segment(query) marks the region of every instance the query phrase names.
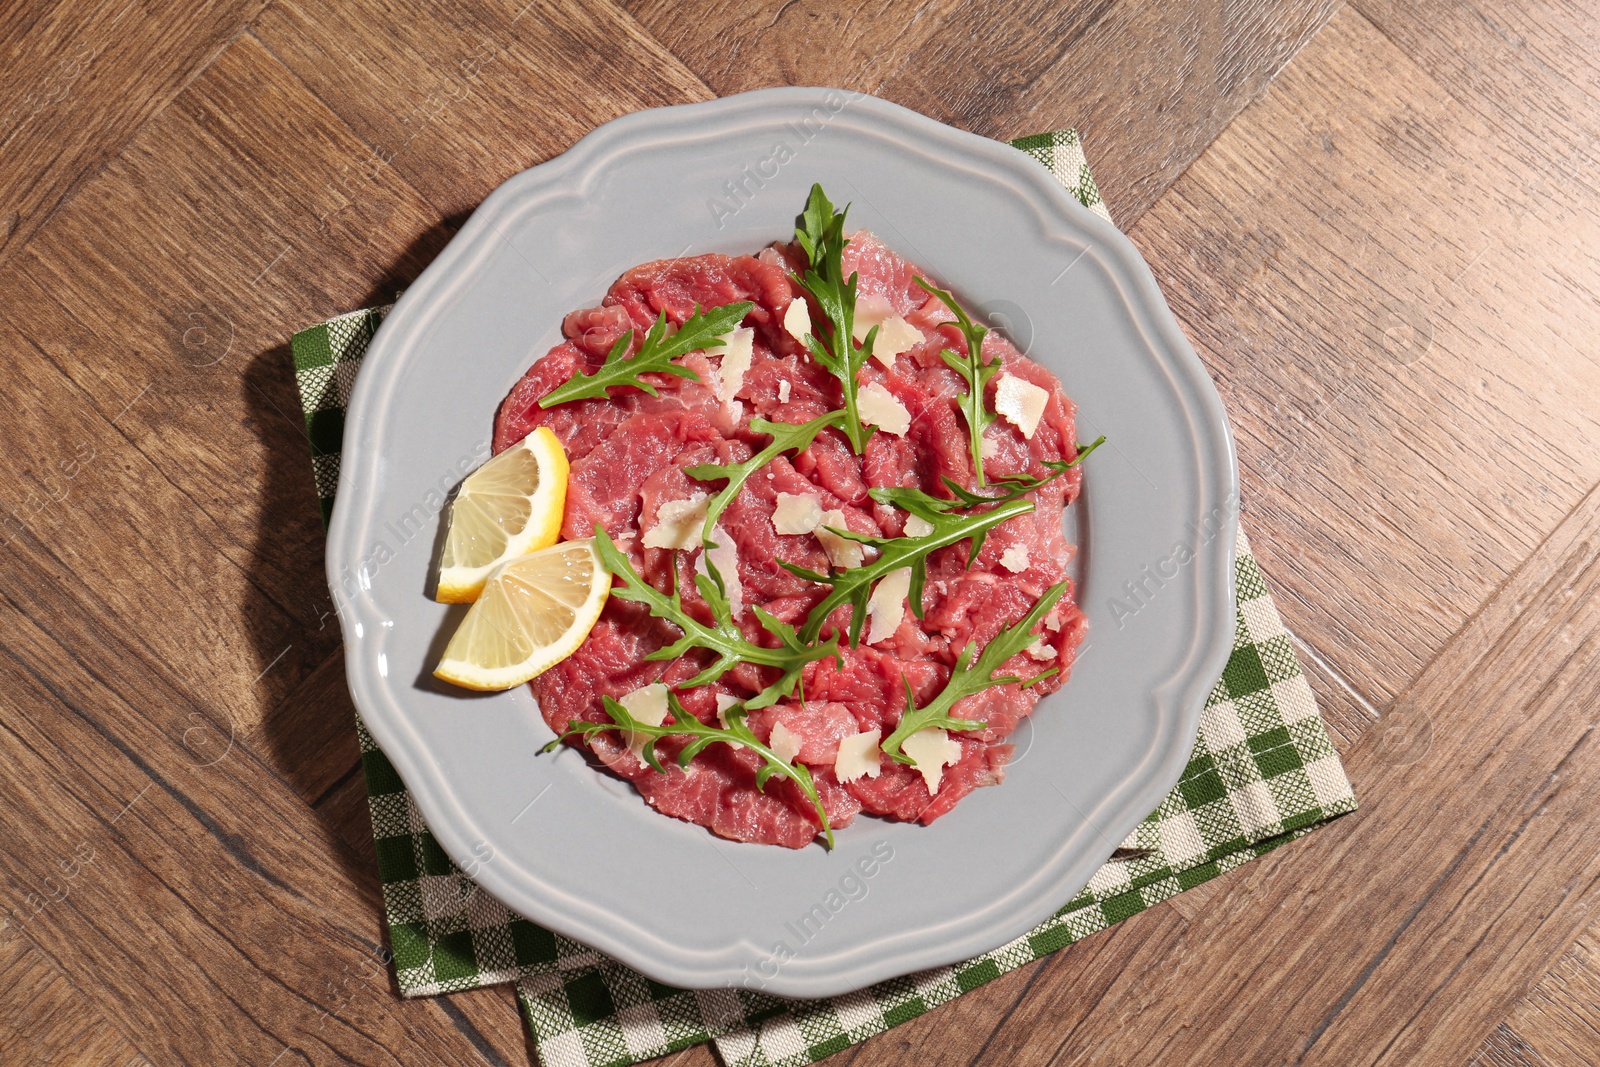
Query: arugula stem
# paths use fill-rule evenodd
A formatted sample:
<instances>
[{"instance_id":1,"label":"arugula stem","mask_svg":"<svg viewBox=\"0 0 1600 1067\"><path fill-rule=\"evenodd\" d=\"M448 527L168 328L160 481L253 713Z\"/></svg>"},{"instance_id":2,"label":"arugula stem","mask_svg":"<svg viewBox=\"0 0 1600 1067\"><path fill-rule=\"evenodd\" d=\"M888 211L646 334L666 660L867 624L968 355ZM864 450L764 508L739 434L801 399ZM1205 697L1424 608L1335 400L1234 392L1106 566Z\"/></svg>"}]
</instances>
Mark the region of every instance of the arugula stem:
<instances>
[{"instance_id":1,"label":"arugula stem","mask_svg":"<svg viewBox=\"0 0 1600 1067\"><path fill-rule=\"evenodd\" d=\"M987 408L985 397L987 385L1001 370L1000 358L985 362L982 346L989 329L972 320L950 292L933 286L920 277L914 277L914 283L939 299L956 318L940 325L955 325L965 340L967 351L964 357L947 348L942 350L941 357L966 381L967 391L960 401L960 406L968 426L970 459L976 483L979 487L987 486L982 455L982 440L985 429L995 421L996 415Z\"/></svg>"},{"instance_id":2,"label":"arugula stem","mask_svg":"<svg viewBox=\"0 0 1600 1067\"><path fill-rule=\"evenodd\" d=\"M808 258L809 267L803 275L791 274L791 279L813 296L827 321L826 342L816 330L806 338L806 345L814 360L839 379L844 403L845 420L842 429L856 455L862 454L874 429L861 422L857 402L858 374L872 353L878 327L872 328L858 347L853 336L858 277L854 271L846 280L842 268L842 253L847 243L843 231L848 207L836 213L819 183L813 185L794 236Z\"/></svg>"},{"instance_id":3,"label":"arugula stem","mask_svg":"<svg viewBox=\"0 0 1600 1067\"><path fill-rule=\"evenodd\" d=\"M673 565L674 589L670 596L659 591L639 575L599 523L595 525L596 549L606 570L626 583L613 589L614 597L645 604L652 616L670 622L682 631L681 638L646 657L651 660L671 660L696 647L715 654L712 663L678 687L686 689L713 683L742 661L781 670L780 678L744 704L753 709L768 706L791 694L804 668L809 663L830 657L840 661L837 636L819 645L797 637L795 629L758 606L752 609L760 623L780 644L770 648L750 641L731 616L731 606L716 568L706 559L708 574L696 575L696 587L713 614L713 625L702 623L684 608L676 583L677 569Z\"/></svg>"},{"instance_id":4,"label":"arugula stem","mask_svg":"<svg viewBox=\"0 0 1600 1067\"><path fill-rule=\"evenodd\" d=\"M958 508L967 509L986 504L1000 504L1017 498L1041 488L1080 464L1084 459L1107 440L1104 434L1088 445L1077 444L1078 453L1071 461L1043 460L1043 465L1052 472L1044 477L1036 478L1025 474L995 478L993 485L1006 491L992 496L972 492L947 476L942 476L941 480L959 502Z\"/></svg>"},{"instance_id":5,"label":"arugula stem","mask_svg":"<svg viewBox=\"0 0 1600 1067\"><path fill-rule=\"evenodd\" d=\"M747 301L720 306L704 311L697 304L694 313L669 337L665 309L646 333L638 354L627 356L634 332L630 329L614 343L602 366L592 374L578 372L540 399L539 406L545 409L574 400L606 397L611 386L633 386L653 396L658 395L655 387L642 379L641 374L651 372L672 375L698 382L700 378L696 372L671 361L692 351L723 346L721 335L735 329L755 304Z\"/></svg>"},{"instance_id":6,"label":"arugula stem","mask_svg":"<svg viewBox=\"0 0 1600 1067\"><path fill-rule=\"evenodd\" d=\"M920 619L923 614L921 597L925 581L926 558L933 552L968 539L972 544L968 563L975 559L989 530L1012 518L1035 510L1032 500L1011 499L990 510L974 513L952 512L955 501L943 501L918 493L930 503L919 503L914 490L872 490L874 499L910 509L935 526L932 532L921 537L879 538L827 527L842 537L879 548L880 556L869 563L824 575L780 560L780 566L805 579L833 586L830 592L812 609L800 630L801 641L815 641L833 610L843 604L853 605L848 637L852 647L858 646L872 583L905 566L913 569L909 597L913 613Z\"/></svg>"},{"instance_id":7,"label":"arugula stem","mask_svg":"<svg viewBox=\"0 0 1600 1067\"><path fill-rule=\"evenodd\" d=\"M852 373L848 387L844 389L845 417L843 431L851 444L853 452L857 455L863 454L868 439L871 435L871 429L862 425L857 406L857 383Z\"/></svg>"},{"instance_id":8,"label":"arugula stem","mask_svg":"<svg viewBox=\"0 0 1600 1067\"><path fill-rule=\"evenodd\" d=\"M764 765L756 775L756 787L763 792L766 782L774 775L794 781L813 807L830 851L835 845L831 824L809 769L805 764L783 760L765 743L756 738L747 721L748 710L738 704L723 713L728 723L726 728L704 724L684 709L674 693L669 690L667 700L673 723L654 726L636 720L621 703L609 696L602 696L603 709L612 722L569 721L569 729L541 749L542 754L553 751L560 742L574 736L583 736L586 740L598 733L621 731L648 738L641 750L641 757L655 772L666 773L655 752L656 742L667 737L688 736L695 739L680 751L676 761L680 767L687 767L692 759L712 743L742 745L762 757Z\"/></svg>"},{"instance_id":9,"label":"arugula stem","mask_svg":"<svg viewBox=\"0 0 1600 1067\"><path fill-rule=\"evenodd\" d=\"M931 727L960 732L986 729L987 722L952 718L951 711L960 700L995 686L1018 683L1025 688L1056 673L1058 669L1053 667L1025 680L1015 676L993 677L994 672L1013 656L1027 648L1036 639L1031 631L1051 609L1065 592L1068 583L1064 581L1048 589L1021 620L997 634L985 647L974 665L975 642L969 642L959 655L954 669L942 692L923 708L917 708L907 680L905 710L896 728L882 744L882 751L898 762L915 766L915 761L901 751L902 742L919 731Z\"/></svg>"},{"instance_id":10,"label":"arugula stem","mask_svg":"<svg viewBox=\"0 0 1600 1067\"><path fill-rule=\"evenodd\" d=\"M758 417L750 421L751 430L771 436L772 441L748 460L735 464L706 464L684 468L689 477L702 481L726 480L726 486L712 497L707 506L707 513L702 532L702 543L707 548L714 547L710 537L717 521L738 494L739 490L751 476L782 453L788 451L804 452L823 428L838 425L845 413L835 410L804 424L775 423Z\"/></svg>"}]
</instances>

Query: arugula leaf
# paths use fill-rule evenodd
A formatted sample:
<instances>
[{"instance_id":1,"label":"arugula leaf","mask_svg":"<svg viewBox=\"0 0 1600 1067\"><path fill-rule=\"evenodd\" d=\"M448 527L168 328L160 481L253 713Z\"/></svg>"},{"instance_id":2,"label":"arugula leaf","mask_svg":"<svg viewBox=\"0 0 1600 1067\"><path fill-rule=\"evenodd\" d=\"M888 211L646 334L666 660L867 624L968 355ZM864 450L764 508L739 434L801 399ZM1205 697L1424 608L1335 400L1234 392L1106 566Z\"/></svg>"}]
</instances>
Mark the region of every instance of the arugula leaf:
<instances>
[{"instance_id":1,"label":"arugula leaf","mask_svg":"<svg viewBox=\"0 0 1600 1067\"><path fill-rule=\"evenodd\" d=\"M933 531L920 537L883 538L853 533L849 530L826 527L842 537L878 548L880 557L859 567L838 570L826 576L781 560L779 564L800 578L832 586L830 593L813 608L800 630L801 641L815 641L831 611L844 603L853 607L849 631L850 647L858 646L873 583L900 568L911 567L909 600L915 616L921 619L926 559L934 551L967 539L971 544L969 560L977 558L989 530L1014 517L1035 510L1032 500L1014 499L988 511L970 513L956 512L958 501L937 499L919 489L875 488L868 491L875 500L901 507L931 523Z\"/></svg>"},{"instance_id":2,"label":"arugula leaf","mask_svg":"<svg viewBox=\"0 0 1600 1067\"><path fill-rule=\"evenodd\" d=\"M830 849L834 847L832 829L810 771L803 763L784 761L765 743L758 740L746 721L747 709L739 704L725 711L726 728L704 724L684 709L670 689L666 698L673 720L672 725L652 726L636 720L621 703L608 696L602 696L603 706L612 723L569 721L569 729L543 748L542 752L552 751L561 741L581 734L586 740L596 734L616 730L628 731L648 739L642 747L642 758L657 772L666 773L655 752L655 744L663 738L686 735L695 738L680 751L676 761L680 767L687 767L695 756L715 742L746 746L766 761L756 776L757 789L761 791L774 774L795 782L813 806Z\"/></svg>"},{"instance_id":3,"label":"arugula leaf","mask_svg":"<svg viewBox=\"0 0 1600 1067\"><path fill-rule=\"evenodd\" d=\"M967 351L963 357L947 347L941 351L942 358L966 383L966 392L960 399L960 406L969 428L970 459L978 487L986 486L982 454L982 434L997 417L986 405L985 395L988 384L1001 370L1000 358L985 362L982 350L983 341L989 331L984 325L974 323L949 291L934 287L920 277L913 277L916 284L939 299L957 318L944 324L955 324L965 340Z\"/></svg>"},{"instance_id":4,"label":"arugula leaf","mask_svg":"<svg viewBox=\"0 0 1600 1067\"><path fill-rule=\"evenodd\" d=\"M1014 683L1027 687L1057 672L1058 668L1052 667L1026 680L1013 676L994 677L994 672L1013 656L1029 647L1036 639L1031 631L1063 595L1067 585L1064 580L1047 590L1022 620L997 634L985 647L974 663L975 642L969 642L959 655L952 675L941 693L923 708L917 708L907 679L906 686L906 708L896 728L882 744L882 750L897 761L914 766L915 761L901 751L901 744L913 734L928 727L937 727L952 731L969 731L986 728L986 722L953 718L950 713L960 700L991 687Z\"/></svg>"},{"instance_id":5,"label":"arugula leaf","mask_svg":"<svg viewBox=\"0 0 1600 1067\"><path fill-rule=\"evenodd\" d=\"M772 435L773 441L742 464L706 464L684 468L689 477L702 481L727 480L727 485L709 500L701 541L708 548L712 547L711 533L719 517L733 501L742 485L757 471L782 453L791 450L798 452L806 450L820 431L829 426L837 426L846 414L839 409L804 424L774 423L758 417L750 420L752 431Z\"/></svg>"},{"instance_id":6,"label":"arugula leaf","mask_svg":"<svg viewBox=\"0 0 1600 1067\"><path fill-rule=\"evenodd\" d=\"M748 640L732 618L731 605L716 567L706 558L707 574L695 575L696 586L710 608L714 619L710 626L699 621L684 609L674 567L674 590L669 597L653 587L634 570L627 556L616 547L602 526L595 524L596 548L607 571L628 584L614 588L611 595L646 605L652 615L676 625L682 632L681 638L644 658L651 660L671 660L696 647L715 653L714 662L677 688L688 689L714 682L742 661L781 670L780 678L744 704L751 709L766 707L792 694L806 664L833 656L842 667L837 636L819 645L798 639L795 629L758 606L752 609L763 627L779 641L778 647L765 647Z\"/></svg>"},{"instance_id":7,"label":"arugula leaf","mask_svg":"<svg viewBox=\"0 0 1600 1067\"><path fill-rule=\"evenodd\" d=\"M854 272L845 280L842 269L842 253L845 246L844 224L848 206L837 213L819 184L813 185L795 233L796 241L806 253L810 265L804 274L790 277L815 298L827 321L824 338L813 331L805 340L814 360L839 379L844 399L844 422L842 429L857 456L862 453L873 429L862 424L857 407L857 376L871 354L879 328L873 327L858 347L853 337L858 275Z\"/></svg>"},{"instance_id":8,"label":"arugula leaf","mask_svg":"<svg viewBox=\"0 0 1600 1067\"><path fill-rule=\"evenodd\" d=\"M724 345L719 336L734 330L754 306L753 302L739 302L702 311L697 304L693 315L671 336L666 335L666 313L664 309L647 332L638 353L627 358L634 331L628 330L614 344L601 367L591 375L578 372L539 401L539 406L545 409L574 400L605 397L610 386L632 385L655 397L657 390L638 376L647 372L664 373L699 382L698 373L670 362L675 358L693 351Z\"/></svg>"},{"instance_id":9,"label":"arugula leaf","mask_svg":"<svg viewBox=\"0 0 1600 1067\"><path fill-rule=\"evenodd\" d=\"M1074 467L1106 441L1106 437L1102 435L1085 447L1081 442L1077 446L1077 454L1071 461L1043 460L1043 465L1053 473L1039 479L1025 474L994 479L993 485L1004 490L1001 494L990 496L972 492L947 476L942 476L942 481L958 499L962 508L967 509L984 504L1003 503L1029 493L1058 478Z\"/></svg>"}]
</instances>

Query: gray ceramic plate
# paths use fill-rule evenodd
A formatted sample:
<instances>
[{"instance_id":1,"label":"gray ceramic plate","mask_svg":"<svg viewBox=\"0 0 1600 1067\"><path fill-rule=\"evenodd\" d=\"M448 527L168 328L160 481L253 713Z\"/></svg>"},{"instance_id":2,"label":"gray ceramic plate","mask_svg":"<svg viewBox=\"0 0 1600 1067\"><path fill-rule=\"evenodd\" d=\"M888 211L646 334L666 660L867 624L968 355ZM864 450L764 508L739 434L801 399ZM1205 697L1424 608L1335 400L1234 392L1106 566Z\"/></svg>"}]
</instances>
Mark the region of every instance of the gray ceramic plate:
<instances>
[{"instance_id":1,"label":"gray ceramic plate","mask_svg":"<svg viewBox=\"0 0 1600 1067\"><path fill-rule=\"evenodd\" d=\"M666 984L702 988L740 983L785 996L828 996L990 950L1025 932L1077 894L1115 847L1176 783L1190 750L1204 698L1227 660L1234 628L1231 555L1238 475L1221 401L1130 241L1070 198L1036 162L1005 145L954 129L873 97L787 87L625 116L598 129L560 157L513 177L493 193L397 305L374 340L349 405L328 564L346 640L349 683L359 710L446 851L515 912L603 951ZM1080 596L1093 630L1068 686L1042 702L1017 737L1019 757L1002 786L980 790L930 828L860 818L829 852L730 843L650 810L627 785L598 774L574 751L537 755L551 737L527 688L479 698L432 683L428 673L457 614L425 597L442 493L485 458L495 407L530 363L557 342L563 313L596 303L616 276L637 262L688 253L750 251L788 235L812 181L851 207L850 223L871 229L986 313L1059 377L1081 408L1080 439L1110 438L1088 464L1082 498L1071 510L1080 544Z\"/></svg>"}]
</instances>

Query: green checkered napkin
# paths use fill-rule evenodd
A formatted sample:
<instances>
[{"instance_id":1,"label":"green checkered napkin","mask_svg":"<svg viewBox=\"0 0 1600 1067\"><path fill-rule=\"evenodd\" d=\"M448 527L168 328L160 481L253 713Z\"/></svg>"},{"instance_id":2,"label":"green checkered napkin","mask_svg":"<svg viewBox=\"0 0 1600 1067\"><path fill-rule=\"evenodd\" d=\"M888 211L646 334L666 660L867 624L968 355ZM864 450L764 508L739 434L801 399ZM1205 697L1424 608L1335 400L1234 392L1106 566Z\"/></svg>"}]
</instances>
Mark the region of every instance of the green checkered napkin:
<instances>
[{"instance_id":1,"label":"green checkered napkin","mask_svg":"<svg viewBox=\"0 0 1600 1067\"><path fill-rule=\"evenodd\" d=\"M983 983L1232 869L1356 807L1356 800L1270 595L1241 529L1237 544L1238 608L1234 651L1206 703L1192 757L1173 793L1122 843L1131 859L1108 862L1077 897L1029 934L972 960L892 980L840 998L789 1002L746 989L688 991L662 986L606 956L518 917L482 891L443 854L393 767L357 722L397 981L404 996L430 995L514 980L544 1067L619 1067L713 1039L729 1067L794 1067L811 1063L934 1008ZM294 335L292 348L323 516L329 516L337 481L344 409L360 361L387 308L349 314ZM1066 130L1011 142L1044 164L1084 205L1109 220L1075 131Z\"/></svg>"}]
</instances>

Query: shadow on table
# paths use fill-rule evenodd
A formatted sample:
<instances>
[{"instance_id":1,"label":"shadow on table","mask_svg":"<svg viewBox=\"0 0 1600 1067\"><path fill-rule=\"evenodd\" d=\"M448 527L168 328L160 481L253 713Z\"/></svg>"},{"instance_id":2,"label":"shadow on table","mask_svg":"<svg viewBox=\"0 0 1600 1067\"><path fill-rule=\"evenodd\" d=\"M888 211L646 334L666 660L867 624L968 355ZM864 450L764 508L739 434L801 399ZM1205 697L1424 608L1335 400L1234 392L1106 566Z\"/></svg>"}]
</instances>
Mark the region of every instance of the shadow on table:
<instances>
[{"instance_id":1,"label":"shadow on table","mask_svg":"<svg viewBox=\"0 0 1600 1067\"><path fill-rule=\"evenodd\" d=\"M250 419L266 457L266 475L259 507L252 588L239 608L256 643L259 699L263 702L258 726L247 740L305 802L342 846L333 850L373 905L374 948L382 938L382 903L351 700L346 687L341 635L325 576L325 534L313 473L309 439L297 388L289 337L312 322L285 322L282 343L253 355L244 369L242 389ZM465 218L443 220L418 237L365 295L345 310L390 304L448 242ZM298 622L298 631L285 634L280 621L285 611ZM288 677L274 677L288 667Z\"/></svg>"}]
</instances>

